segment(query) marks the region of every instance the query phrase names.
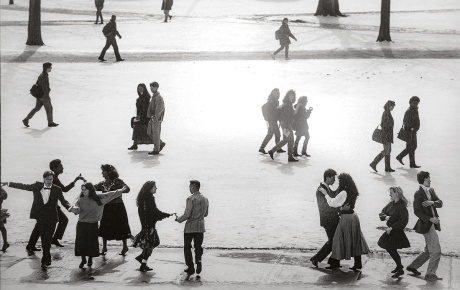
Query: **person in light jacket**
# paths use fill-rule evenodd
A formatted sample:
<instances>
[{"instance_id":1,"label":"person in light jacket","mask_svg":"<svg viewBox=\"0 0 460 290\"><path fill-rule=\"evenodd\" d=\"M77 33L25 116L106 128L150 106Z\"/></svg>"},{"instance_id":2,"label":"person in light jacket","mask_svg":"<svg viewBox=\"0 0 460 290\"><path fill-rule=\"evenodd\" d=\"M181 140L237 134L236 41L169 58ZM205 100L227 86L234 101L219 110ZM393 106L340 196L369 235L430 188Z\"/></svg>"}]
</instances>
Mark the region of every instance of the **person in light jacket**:
<instances>
[{"instance_id":1,"label":"person in light jacket","mask_svg":"<svg viewBox=\"0 0 460 290\"><path fill-rule=\"evenodd\" d=\"M153 139L154 147L152 151L147 154L151 155L158 155L164 147L167 144L161 140L161 126L164 118L165 110L165 106L163 98L158 90L159 86L158 82L152 82L150 85L152 96L147 112L147 117L150 119L148 127L148 132L149 136Z\"/></svg>"}]
</instances>

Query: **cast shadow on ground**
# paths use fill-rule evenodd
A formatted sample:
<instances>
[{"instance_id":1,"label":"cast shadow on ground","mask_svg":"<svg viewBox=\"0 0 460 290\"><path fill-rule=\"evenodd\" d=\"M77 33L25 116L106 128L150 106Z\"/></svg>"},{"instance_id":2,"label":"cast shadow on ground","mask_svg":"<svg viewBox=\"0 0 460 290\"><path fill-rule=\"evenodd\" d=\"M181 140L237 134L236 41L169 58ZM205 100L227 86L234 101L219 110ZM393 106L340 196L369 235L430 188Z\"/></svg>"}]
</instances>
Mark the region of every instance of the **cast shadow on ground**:
<instances>
[{"instance_id":1,"label":"cast shadow on ground","mask_svg":"<svg viewBox=\"0 0 460 290\"><path fill-rule=\"evenodd\" d=\"M146 168L152 168L160 165L159 157L163 156L162 155L162 154L152 156L148 155L148 151L139 151L135 150L137 151L130 151L129 154L131 158L131 163L143 163L145 169Z\"/></svg>"},{"instance_id":2,"label":"cast shadow on ground","mask_svg":"<svg viewBox=\"0 0 460 290\"><path fill-rule=\"evenodd\" d=\"M360 272L357 272L350 270L347 272L345 272L341 270L332 270L334 271L321 269L317 268L322 272L326 274L327 275L320 276L316 282L315 281L315 285L328 286L326 285L342 286L346 286L346 285L350 286L354 284L359 278L361 274Z\"/></svg>"},{"instance_id":3,"label":"cast shadow on ground","mask_svg":"<svg viewBox=\"0 0 460 290\"><path fill-rule=\"evenodd\" d=\"M69 275L69 281L70 283L79 282L92 281L95 279L92 275L93 271L93 269L89 267L87 267L82 269L78 268L77 268L71 271L71 272Z\"/></svg>"},{"instance_id":4,"label":"cast shadow on ground","mask_svg":"<svg viewBox=\"0 0 460 290\"><path fill-rule=\"evenodd\" d=\"M400 170L404 171L404 173L400 175L409 180L417 183L418 185L417 178L418 177L416 177L419 172L419 170L410 168L411 169L408 169L400 167L401 168L397 168L397 171Z\"/></svg>"},{"instance_id":5,"label":"cast shadow on ground","mask_svg":"<svg viewBox=\"0 0 460 290\"><path fill-rule=\"evenodd\" d=\"M380 46L383 56L385 59L389 59L394 58L394 55L392 50L391 45L393 42L389 42L385 41L386 42L382 42L378 43Z\"/></svg>"},{"instance_id":6,"label":"cast shadow on ground","mask_svg":"<svg viewBox=\"0 0 460 290\"><path fill-rule=\"evenodd\" d=\"M375 175L374 179L380 182L382 182L386 185L391 187L396 185L396 181L392 174L390 173L381 174L376 172L372 172L373 175Z\"/></svg>"},{"instance_id":7,"label":"cast shadow on ground","mask_svg":"<svg viewBox=\"0 0 460 290\"><path fill-rule=\"evenodd\" d=\"M306 157L305 159L300 157L296 158L300 161L296 162L288 162L286 156L284 156L285 160L284 162L278 161L278 159L272 160L268 155L267 158L260 161L260 162L274 166L283 174L288 175L294 175L295 173L294 168L304 168L311 165L308 164L308 160Z\"/></svg>"},{"instance_id":8,"label":"cast shadow on ground","mask_svg":"<svg viewBox=\"0 0 460 290\"><path fill-rule=\"evenodd\" d=\"M33 268L33 272L28 276L20 277L20 279L19 279L21 283L28 283L43 282L49 279L48 271L46 270L42 270L41 267L41 261L38 257L30 260L29 265L32 270Z\"/></svg>"},{"instance_id":9,"label":"cast shadow on ground","mask_svg":"<svg viewBox=\"0 0 460 290\"><path fill-rule=\"evenodd\" d=\"M138 276L133 277L129 277L123 280L128 281L130 282L128 283L134 284L147 283L148 285L151 281L153 277L154 280L156 273L154 272L142 272L138 269L134 270L139 272Z\"/></svg>"},{"instance_id":10,"label":"cast shadow on ground","mask_svg":"<svg viewBox=\"0 0 460 290\"><path fill-rule=\"evenodd\" d=\"M382 285L387 285L379 288L384 289L391 289L400 288L402 289L410 286L410 283L406 282L404 282L403 277L400 277L396 279L390 278L392 277L387 277L387 279L385 280L378 280L380 281Z\"/></svg>"},{"instance_id":11,"label":"cast shadow on ground","mask_svg":"<svg viewBox=\"0 0 460 290\"><path fill-rule=\"evenodd\" d=\"M442 283L438 281L427 281L425 280L423 275L421 275L417 276L412 274L408 274L408 276L422 280L427 284L423 285L418 285L418 288L423 289L445 289L448 287Z\"/></svg>"},{"instance_id":12,"label":"cast shadow on ground","mask_svg":"<svg viewBox=\"0 0 460 290\"><path fill-rule=\"evenodd\" d=\"M120 272L120 270L116 270L117 267L125 263L126 263L125 258L126 257L122 257L120 258L107 260L103 258L103 259L99 267L92 272L93 277L94 276L102 276L108 273L116 273Z\"/></svg>"},{"instance_id":13,"label":"cast shadow on ground","mask_svg":"<svg viewBox=\"0 0 460 290\"><path fill-rule=\"evenodd\" d=\"M44 133L48 132L51 128L49 127L47 127L43 129L39 129L27 128L28 127L24 128L28 130L29 131L25 133L28 134L32 136L34 138L41 138Z\"/></svg>"},{"instance_id":14,"label":"cast shadow on ground","mask_svg":"<svg viewBox=\"0 0 460 290\"><path fill-rule=\"evenodd\" d=\"M41 48L41 46L26 46L23 52L19 55L7 62L11 63L22 62L27 62L37 51L37 50Z\"/></svg>"}]
</instances>

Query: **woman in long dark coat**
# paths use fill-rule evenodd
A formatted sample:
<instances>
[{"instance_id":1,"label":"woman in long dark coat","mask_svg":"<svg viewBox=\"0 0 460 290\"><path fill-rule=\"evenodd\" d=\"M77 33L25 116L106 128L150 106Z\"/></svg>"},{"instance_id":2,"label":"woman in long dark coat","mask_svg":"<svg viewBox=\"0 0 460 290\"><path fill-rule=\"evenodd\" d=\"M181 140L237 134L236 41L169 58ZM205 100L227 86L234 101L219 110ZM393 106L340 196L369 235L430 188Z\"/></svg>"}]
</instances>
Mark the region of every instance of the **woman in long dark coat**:
<instances>
[{"instance_id":1,"label":"woman in long dark coat","mask_svg":"<svg viewBox=\"0 0 460 290\"><path fill-rule=\"evenodd\" d=\"M142 83L137 86L137 92L139 96L136 101L136 117L133 126L133 136L132 134L133 145L127 149L130 150L138 150L138 144L153 144L153 140L147 133L149 119L147 116L147 112L150 101L150 96L147 89L145 84Z\"/></svg>"},{"instance_id":2,"label":"woman in long dark coat","mask_svg":"<svg viewBox=\"0 0 460 290\"><path fill-rule=\"evenodd\" d=\"M385 221L388 227L385 233L381 237L378 242L378 245L386 250L390 255L396 264L396 268L390 272L395 274L391 278L397 278L404 274L403 267L401 263L401 258L396 249L406 248L410 247L410 243L404 231L404 230L408 223L408 209L407 211L408 201L404 195L403 190L399 187L392 187L388 190L390 191L391 202L383 208L381 213L379 214L380 220Z\"/></svg>"},{"instance_id":3,"label":"woman in long dark coat","mask_svg":"<svg viewBox=\"0 0 460 290\"><path fill-rule=\"evenodd\" d=\"M173 2L173 0L163 0L162 3L161 10L163 10L165 15L165 17L164 22L168 22L168 17L170 21L172 18L172 16L168 14L172 8Z\"/></svg>"},{"instance_id":4,"label":"woman in long dark coat","mask_svg":"<svg viewBox=\"0 0 460 290\"><path fill-rule=\"evenodd\" d=\"M272 138L274 134L276 143L280 142L280 132L278 124L279 115L278 111L280 92L278 88L274 88L269 95L266 103L263 107L263 113L265 109L264 117L266 120L268 127L268 131L259 149L259 153L268 154L265 151L265 147ZM285 152L284 150L280 149L279 153Z\"/></svg>"},{"instance_id":5,"label":"woman in long dark coat","mask_svg":"<svg viewBox=\"0 0 460 290\"><path fill-rule=\"evenodd\" d=\"M139 247L143 249L142 253L135 259L141 263L140 271L145 272L153 269L146 265L148 259L151 255L154 248L158 246L160 242L156 229L156 222L173 215L173 214L164 213L157 208L155 201L154 195L157 189L155 181L147 181L141 189L138 195L137 200L138 212L142 228L141 232L133 239L133 247Z\"/></svg>"},{"instance_id":6,"label":"woman in long dark coat","mask_svg":"<svg viewBox=\"0 0 460 290\"><path fill-rule=\"evenodd\" d=\"M381 122L381 126L383 133L383 151L379 153L371 163L370 162L370 167L377 173L376 165L385 157L385 172L392 172L396 171L391 168L390 160L391 146L393 142L393 135L394 121L391 112L395 106L395 101L388 100L384 106L384 111L382 115Z\"/></svg>"},{"instance_id":7,"label":"woman in long dark coat","mask_svg":"<svg viewBox=\"0 0 460 290\"><path fill-rule=\"evenodd\" d=\"M292 34L289 28L288 23L288 18L284 18L282 22L282 24L279 29L280 33L279 34L280 48L270 55L274 60L276 55L276 54L285 49L285 57L286 61L291 59L288 57L289 51L289 46L291 42L289 38L290 37L297 41L296 37Z\"/></svg>"},{"instance_id":8,"label":"woman in long dark coat","mask_svg":"<svg viewBox=\"0 0 460 290\"><path fill-rule=\"evenodd\" d=\"M306 153L308 144L310 138L308 122L307 120L310 116L312 112L313 108L311 106L307 111L306 107L308 100L306 96L301 96L295 106L294 105L295 111L295 118L293 128L296 132L296 138L294 144L293 156L296 157L303 156L310 157L310 155ZM302 137L305 137L302 149L300 156L297 152L299 143Z\"/></svg>"},{"instance_id":9,"label":"woman in long dark coat","mask_svg":"<svg viewBox=\"0 0 460 290\"><path fill-rule=\"evenodd\" d=\"M103 248L101 253L104 254L107 252L107 240L123 240L123 248L120 254L124 256L128 250L127 240L131 235L126 209L122 198L121 196L114 199L105 205L99 229L99 236L103 238ZM126 192L130 191L129 187L120 179L117 170L112 165L106 164L101 166L102 174L105 180L94 185L96 191L102 191L103 193L120 189L126 186L127 188Z\"/></svg>"}]
</instances>

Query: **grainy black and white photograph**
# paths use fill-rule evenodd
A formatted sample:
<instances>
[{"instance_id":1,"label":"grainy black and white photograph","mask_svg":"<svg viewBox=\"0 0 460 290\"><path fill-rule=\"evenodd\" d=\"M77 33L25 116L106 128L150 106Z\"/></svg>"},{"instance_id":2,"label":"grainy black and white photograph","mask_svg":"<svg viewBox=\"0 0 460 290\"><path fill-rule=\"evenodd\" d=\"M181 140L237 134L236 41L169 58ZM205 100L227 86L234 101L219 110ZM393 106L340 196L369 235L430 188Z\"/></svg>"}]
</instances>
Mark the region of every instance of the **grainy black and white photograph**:
<instances>
[{"instance_id":1,"label":"grainy black and white photograph","mask_svg":"<svg viewBox=\"0 0 460 290\"><path fill-rule=\"evenodd\" d=\"M137 0L0 0L1 108L0 289L69 290L83 288L103 290L154 287L158 289L460 289L460 229L458 225L460 198L456 188L459 175L460 109L460 1L454 0Z\"/></svg>"}]
</instances>

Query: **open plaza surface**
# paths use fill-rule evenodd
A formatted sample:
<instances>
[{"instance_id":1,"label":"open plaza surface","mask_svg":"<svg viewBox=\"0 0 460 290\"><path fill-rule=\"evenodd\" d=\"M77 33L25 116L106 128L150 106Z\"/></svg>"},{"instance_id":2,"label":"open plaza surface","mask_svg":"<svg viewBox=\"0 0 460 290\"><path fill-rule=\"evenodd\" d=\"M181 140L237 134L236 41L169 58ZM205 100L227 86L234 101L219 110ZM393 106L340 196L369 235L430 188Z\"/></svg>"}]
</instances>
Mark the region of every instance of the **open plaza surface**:
<instances>
[{"instance_id":1,"label":"open plaza surface","mask_svg":"<svg viewBox=\"0 0 460 290\"><path fill-rule=\"evenodd\" d=\"M107 22L111 14L117 14L118 29L123 37L118 43L125 62L115 63L111 48L107 54L108 63L97 63L97 57L105 41L101 31L103 25L94 25L95 12L93 1L42 1L42 34L46 47L26 47L28 1L16 1L14 6L1 1L1 180L31 183L40 180L51 159L60 158L66 168L60 178L66 185L80 173L90 182L101 182L100 164L113 164L132 191L124 197L132 232L141 230L134 198L146 180L157 180L156 202L161 211L183 213L190 178L201 180L203 194L210 199L210 213L206 220L205 249L203 260L205 270L198 285L204 289L220 286L224 288L277 287L294 288L306 286L416 288L423 287L458 288L459 229L457 223L460 198L457 192L459 141L460 74L459 47L460 4L456 1L402 1L392 4L392 43L377 43L380 1L341 1L341 11L350 15L346 18L314 17L317 1L176 1L172 9L173 20L166 24L161 22L160 1L106 1L103 14ZM364 235L372 251L384 253L376 244L382 232L378 213L389 202L389 186L401 186L411 201L417 188L416 175L419 170L400 165L394 158L405 145L395 138L392 154L393 173L372 173L368 164L382 147L371 140L372 131L379 123L384 103L390 99L397 103L394 111L395 131L399 130L409 98L414 95L420 96L421 128L418 135L417 160L422 169L431 172L432 186L445 203L440 212L442 230L439 234L444 256L439 274L444 280L434 285L406 274L402 280L392 280L387 273L392 266L392 260L380 254L367 256L362 276L313 269L308 259L327 239L320 225L315 192L326 168L347 172L355 179L360 194L356 206ZM81 272L73 248L77 218L70 214L63 250L52 249L54 267L43 277L36 256L28 257L23 249L35 222L28 218L33 195L6 187L10 197L2 204L12 214L6 225L11 248L0 257L2 289L53 287L65 285L71 289L82 283L94 289L150 283L172 289L186 285L181 282L183 226L167 219L157 224L162 246L173 249L155 249L150 263L154 270L148 277L138 272L132 247L124 260L117 255L121 244L111 243L106 261L96 257L95 269ZM309 120L311 138L308 151L312 156L294 164L288 163L286 154L275 155L275 161L257 151L266 131L260 108L273 87L279 87L282 95L294 88L299 96L307 95L314 110ZM130 118L135 115L136 84L158 81L167 108L161 138L168 144L159 156L148 156L151 145L141 145L137 151L128 151L131 141ZM50 74L51 96L57 128L47 128L44 108L30 122L31 128L24 128L21 121L36 101L28 92L41 70L41 62L53 62L53 70ZM274 33L283 17L299 21L289 26L298 40L291 45L291 61L271 60L269 54L278 47ZM404 250L403 264L407 265L424 246L423 236L410 231L407 235L413 247ZM80 194L78 182L76 187L64 196L72 204ZM417 220L410 206L409 228Z\"/></svg>"}]
</instances>

